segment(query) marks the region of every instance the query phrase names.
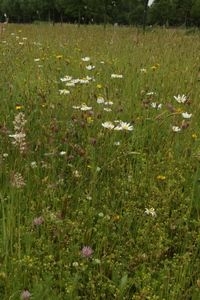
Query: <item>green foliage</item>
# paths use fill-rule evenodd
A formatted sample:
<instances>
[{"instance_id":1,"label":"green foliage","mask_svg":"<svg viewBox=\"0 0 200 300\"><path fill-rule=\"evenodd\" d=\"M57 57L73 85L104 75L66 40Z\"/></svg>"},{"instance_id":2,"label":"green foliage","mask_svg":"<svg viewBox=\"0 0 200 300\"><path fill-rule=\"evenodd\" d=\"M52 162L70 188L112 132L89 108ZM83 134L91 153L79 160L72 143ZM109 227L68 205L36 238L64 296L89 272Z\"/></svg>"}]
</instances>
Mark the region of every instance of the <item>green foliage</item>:
<instances>
[{"instance_id":1,"label":"green foliage","mask_svg":"<svg viewBox=\"0 0 200 300\"><path fill-rule=\"evenodd\" d=\"M194 1L191 9L191 18L193 21L195 25L199 26L200 24L200 2L199 0L195 0L197 1Z\"/></svg>"},{"instance_id":2,"label":"green foliage","mask_svg":"<svg viewBox=\"0 0 200 300\"><path fill-rule=\"evenodd\" d=\"M32 22L36 20L59 22L69 22L81 24L105 23L132 25L130 24L142 25L146 19L146 7L149 1L147 0L75 0L53 0L49 1L45 0L1 0L0 7L1 20L4 20L3 14L6 13L9 17L10 22ZM147 9L148 20L148 24L171 25L195 25L199 26L199 0L154 0L153 4Z\"/></svg>"},{"instance_id":3,"label":"green foliage","mask_svg":"<svg viewBox=\"0 0 200 300\"><path fill-rule=\"evenodd\" d=\"M195 12L198 16L198 4L199 0L167 0L169 1L163 0L155 0L152 5L150 9L150 21L152 24L155 23L162 25L185 25L187 26L197 24L195 25L199 25L195 18Z\"/></svg>"}]
</instances>

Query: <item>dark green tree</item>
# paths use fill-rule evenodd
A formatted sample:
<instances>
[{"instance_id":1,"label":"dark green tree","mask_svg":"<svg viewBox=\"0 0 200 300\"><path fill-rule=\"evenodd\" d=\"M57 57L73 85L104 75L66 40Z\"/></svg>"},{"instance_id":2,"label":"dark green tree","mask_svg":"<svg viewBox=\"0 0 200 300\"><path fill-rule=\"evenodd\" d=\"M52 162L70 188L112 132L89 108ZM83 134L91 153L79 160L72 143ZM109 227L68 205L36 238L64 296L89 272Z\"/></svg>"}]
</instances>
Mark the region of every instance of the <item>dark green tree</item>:
<instances>
[{"instance_id":1,"label":"dark green tree","mask_svg":"<svg viewBox=\"0 0 200 300\"><path fill-rule=\"evenodd\" d=\"M192 24L197 25L195 26L200 26L200 0L195 0L194 2L193 0L192 7L190 13L191 20Z\"/></svg>"},{"instance_id":2,"label":"dark green tree","mask_svg":"<svg viewBox=\"0 0 200 300\"><path fill-rule=\"evenodd\" d=\"M200 0L155 0L149 9L148 6L148 0L0 0L0 19L2 22L5 18L4 13L8 15L10 22L30 22L36 20L36 19L54 22L61 22L65 21L79 24L100 23L104 24L105 27L107 23L113 24L116 23L130 25L143 25L145 29L146 20L149 24L168 25L179 26L183 24L187 26L192 25L200 26Z\"/></svg>"},{"instance_id":3,"label":"dark green tree","mask_svg":"<svg viewBox=\"0 0 200 300\"><path fill-rule=\"evenodd\" d=\"M151 24L166 25L173 25L176 8L174 1L175 0L155 0L151 6L149 10L149 21Z\"/></svg>"}]
</instances>

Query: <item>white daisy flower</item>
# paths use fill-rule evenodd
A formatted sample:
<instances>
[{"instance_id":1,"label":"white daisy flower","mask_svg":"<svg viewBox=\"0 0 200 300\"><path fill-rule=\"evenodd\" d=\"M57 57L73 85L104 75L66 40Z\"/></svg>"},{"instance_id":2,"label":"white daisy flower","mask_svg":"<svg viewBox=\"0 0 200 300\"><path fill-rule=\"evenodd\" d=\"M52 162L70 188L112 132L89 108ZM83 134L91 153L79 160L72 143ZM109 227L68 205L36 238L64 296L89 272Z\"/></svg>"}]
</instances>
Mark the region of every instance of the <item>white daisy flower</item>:
<instances>
[{"instance_id":1,"label":"white daisy flower","mask_svg":"<svg viewBox=\"0 0 200 300\"><path fill-rule=\"evenodd\" d=\"M102 122L102 126L107 129L111 129L110 130L114 129L115 126L114 125L111 121L107 121L103 123Z\"/></svg>"},{"instance_id":2,"label":"white daisy flower","mask_svg":"<svg viewBox=\"0 0 200 300\"><path fill-rule=\"evenodd\" d=\"M122 130L131 131L133 130L133 127L134 126L130 125L130 123L125 122L121 121L114 129L115 130L120 130L118 131Z\"/></svg>"},{"instance_id":3,"label":"white daisy flower","mask_svg":"<svg viewBox=\"0 0 200 300\"><path fill-rule=\"evenodd\" d=\"M64 77L59 79L63 82L71 81L72 80L72 76L65 75L67 76Z\"/></svg>"},{"instance_id":4,"label":"white daisy flower","mask_svg":"<svg viewBox=\"0 0 200 300\"><path fill-rule=\"evenodd\" d=\"M109 101L105 102L105 105L113 105L113 102L112 101Z\"/></svg>"},{"instance_id":5,"label":"white daisy flower","mask_svg":"<svg viewBox=\"0 0 200 300\"><path fill-rule=\"evenodd\" d=\"M177 126L172 126L172 131L175 132L180 132L181 130L181 128Z\"/></svg>"},{"instance_id":6,"label":"white daisy flower","mask_svg":"<svg viewBox=\"0 0 200 300\"><path fill-rule=\"evenodd\" d=\"M99 104L103 104L105 101L103 97L99 96L97 99L97 103Z\"/></svg>"},{"instance_id":7,"label":"white daisy flower","mask_svg":"<svg viewBox=\"0 0 200 300\"><path fill-rule=\"evenodd\" d=\"M32 161L30 164L30 165L32 168L36 168L37 166L37 162L36 161Z\"/></svg>"},{"instance_id":8,"label":"white daisy flower","mask_svg":"<svg viewBox=\"0 0 200 300\"><path fill-rule=\"evenodd\" d=\"M88 84L89 82L89 80L87 79L79 79L79 83L82 84Z\"/></svg>"},{"instance_id":9,"label":"white daisy flower","mask_svg":"<svg viewBox=\"0 0 200 300\"><path fill-rule=\"evenodd\" d=\"M86 68L87 70L91 70L95 69L95 66L93 65L87 65Z\"/></svg>"},{"instance_id":10,"label":"white daisy flower","mask_svg":"<svg viewBox=\"0 0 200 300\"><path fill-rule=\"evenodd\" d=\"M145 94L148 96L152 96L157 94L154 92L149 92Z\"/></svg>"},{"instance_id":11,"label":"white daisy flower","mask_svg":"<svg viewBox=\"0 0 200 300\"><path fill-rule=\"evenodd\" d=\"M61 151L59 154L60 156L64 156L66 153L66 151Z\"/></svg>"},{"instance_id":12,"label":"white daisy flower","mask_svg":"<svg viewBox=\"0 0 200 300\"><path fill-rule=\"evenodd\" d=\"M80 79L72 79L71 82L75 84L79 83L80 81Z\"/></svg>"},{"instance_id":13,"label":"white daisy flower","mask_svg":"<svg viewBox=\"0 0 200 300\"><path fill-rule=\"evenodd\" d=\"M94 78L87 75L86 78L88 81L92 81L91 80L95 81Z\"/></svg>"},{"instance_id":14,"label":"white daisy flower","mask_svg":"<svg viewBox=\"0 0 200 300\"><path fill-rule=\"evenodd\" d=\"M75 85L75 83L73 82L67 82L65 85L69 87L74 87Z\"/></svg>"},{"instance_id":15,"label":"white daisy flower","mask_svg":"<svg viewBox=\"0 0 200 300\"><path fill-rule=\"evenodd\" d=\"M123 129L120 124L118 125L114 128L114 130L119 131L123 130Z\"/></svg>"},{"instance_id":16,"label":"white daisy flower","mask_svg":"<svg viewBox=\"0 0 200 300\"><path fill-rule=\"evenodd\" d=\"M82 61L86 62L90 61L90 57L86 57L88 56L82 58L81 57Z\"/></svg>"},{"instance_id":17,"label":"white daisy flower","mask_svg":"<svg viewBox=\"0 0 200 300\"><path fill-rule=\"evenodd\" d=\"M61 89L63 90L59 90L60 95L65 95L70 94L70 91L65 89Z\"/></svg>"},{"instance_id":18,"label":"white daisy flower","mask_svg":"<svg viewBox=\"0 0 200 300\"><path fill-rule=\"evenodd\" d=\"M111 78L114 78L112 79L117 78L123 78L123 75L121 74L111 74Z\"/></svg>"},{"instance_id":19,"label":"white daisy flower","mask_svg":"<svg viewBox=\"0 0 200 300\"><path fill-rule=\"evenodd\" d=\"M151 105L152 108L157 108L157 103L156 102L152 102Z\"/></svg>"},{"instance_id":20,"label":"white daisy flower","mask_svg":"<svg viewBox=\"0 0 200 300\"><path fill-rule=\"evenodd\" d=\"M184 95L180 95L180 93L178 96L174 96L174 99L179 103L185 103L187 100L187 96L183 94Z\"/></svg>"},{"instance_id":21,"label":"white daisy flower","mask_svg":"<svg viewBox=\"0 0 200 300\"><path fill-rule=\"evenodd\" d=\"M83 104L81 104L80 110L83 111L87 111L92 110L92 107L87 106L84 102Z\"/></svg>"},{"instance_id":22,"label":"white daisy flower","mask_svg":"<svg viewBox=\"0 0 200 300\"><path fill-rule=\"evenodd\" d=\"M192 117L192 113L188 114L190 113L184 112L183 111L182 116L184 119L190 119Z\"/></svg>"},{"instance_id":23,"label":"white daisy flower","mask_svg":"<svg viewBox=\"0 0 200 300\"><path fill-rule=\"evenodd\" d=\"M161 109L162 108L162 104L159 104L155 102L152 102L151 105L151 107L157 109Z\"/></svg>"}]
</instances>

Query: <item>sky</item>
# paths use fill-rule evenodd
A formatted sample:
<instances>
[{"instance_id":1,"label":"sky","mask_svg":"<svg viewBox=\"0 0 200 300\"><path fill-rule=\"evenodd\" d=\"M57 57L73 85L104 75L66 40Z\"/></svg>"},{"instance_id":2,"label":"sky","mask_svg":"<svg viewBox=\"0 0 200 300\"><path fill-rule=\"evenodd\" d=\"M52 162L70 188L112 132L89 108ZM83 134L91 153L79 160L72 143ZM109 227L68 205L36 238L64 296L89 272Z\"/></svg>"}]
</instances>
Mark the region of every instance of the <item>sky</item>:
<instances>
[{"instance_id":1,"label":"sky","mask_svg":"<svg viewBox=\"0 0 200 300\"><path fill-rule=\"evenodd\" d=\"M149 0L149 5L151 5L152 4L154 0Z\"/></svg>"}]
</instances>

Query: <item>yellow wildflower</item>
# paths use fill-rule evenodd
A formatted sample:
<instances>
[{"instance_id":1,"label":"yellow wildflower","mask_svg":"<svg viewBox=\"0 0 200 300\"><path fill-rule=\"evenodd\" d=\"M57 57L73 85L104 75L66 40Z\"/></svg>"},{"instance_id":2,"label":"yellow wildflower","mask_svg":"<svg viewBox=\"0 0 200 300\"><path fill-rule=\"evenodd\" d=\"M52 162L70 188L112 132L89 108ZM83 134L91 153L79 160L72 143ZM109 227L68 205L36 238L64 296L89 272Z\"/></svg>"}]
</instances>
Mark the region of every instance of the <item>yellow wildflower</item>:
<instances>
[{"instance_id":1,"label":"yellow wildflower","mask_svg":"<svg viewBox=\"0 0 200 300\"><path fill-rule=\"evenodd\" d=\"M22 105L18 105L18 103L15 107L16 110L20 110L24 107Z\"/></svg>"},{"instance_id":2,"label":"yellow wildflower","mask_svg":"<svg viewBox=\"0 0 200 300\"><path fill-rule=\"evenodd\" d=\"M93 119L91 116L88 116L86 120L88 124L92 124L94 120Z\"/></svg>"},{"instance_id":3,"label":"yellow wildflower","mask_svg":"<svg viewBox=\"0 0 200 300\"><path fill-rule=\"evenodd\" d=\"M157 181L158 180L162 181L166 179L166 176L162 175L158 175L157 177Z\"/></svg>"},{"instance_id":4,"label":"yellow wildflower","mask_svg":"<svg viewBox=\"0 0 200 300\"><path fill-rule=\"evenodd\" d=\"M197 135L194 133L193 132L192 137L195 141L197 139Z\"/></svg>"}]
</instances>

